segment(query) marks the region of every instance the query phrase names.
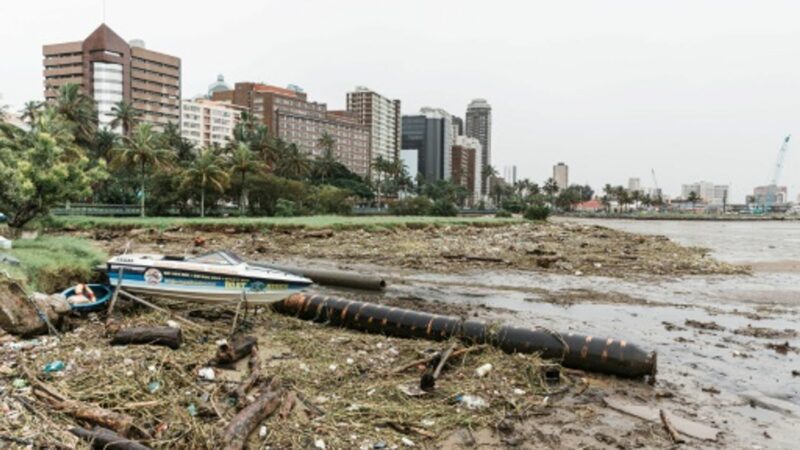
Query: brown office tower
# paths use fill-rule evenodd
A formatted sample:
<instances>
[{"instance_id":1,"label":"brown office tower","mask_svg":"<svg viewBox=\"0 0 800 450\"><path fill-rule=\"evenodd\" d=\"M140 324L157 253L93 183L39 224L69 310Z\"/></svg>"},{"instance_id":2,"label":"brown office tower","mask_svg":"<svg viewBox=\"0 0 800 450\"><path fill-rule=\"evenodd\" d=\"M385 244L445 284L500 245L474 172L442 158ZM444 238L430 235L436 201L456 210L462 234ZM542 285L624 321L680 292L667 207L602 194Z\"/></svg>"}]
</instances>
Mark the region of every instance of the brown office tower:
<instances>
[{"instance_id":1,"label":"brown office tower","mask_svg":"<svg viewBox=\"0 0 800 450\"><path fill-rule=\"evenodd\" d=\"M353 172L363 177L368 176L370 165L370 128L362 123L358 117L347 111L328 111L325 104L307 101L307 94L297 87L285 88L260 83L240 82L232 90L213 93L212 100L225 101L248 108L252 115L262 120L272 134L289 143L294 143L302 151L315 157L321 156L324 150L319 141L324 133L328 133L335 141L334 150L334 158Z\"/></svg>"},{"instance_id":2,"label":"brown office tower","mask_svg":"<svg viewBox=\"0 0 800 450\"><path fill-rule=\"evenodd\" d=\"M465 147L461 145L453 145L452 150L451 179L454 184L462 186L468 190L469 194L467 198L467 203L471 206L475 204L475 189L476 157L476 149Z\"/></svg>"},{"instance_id":3,"label":"brown office tower","mask_svg":"<svg viewBox=\"0 0 800 450\"><path fill-rule=\"evenodd\" d=\"M66 83L79 84L85 93L92 97L97 103L99 126L108 128L112 120L112 107L120 101L130 102L141 114L140 121L153 124L158 130L170 122L180 124L181 63L179 58L146 49L142 41L135 40L128 43L103 23L83 41L43 45L45 98L51 102L57 97L59 88Z\"/></svg>"}]
</instances>

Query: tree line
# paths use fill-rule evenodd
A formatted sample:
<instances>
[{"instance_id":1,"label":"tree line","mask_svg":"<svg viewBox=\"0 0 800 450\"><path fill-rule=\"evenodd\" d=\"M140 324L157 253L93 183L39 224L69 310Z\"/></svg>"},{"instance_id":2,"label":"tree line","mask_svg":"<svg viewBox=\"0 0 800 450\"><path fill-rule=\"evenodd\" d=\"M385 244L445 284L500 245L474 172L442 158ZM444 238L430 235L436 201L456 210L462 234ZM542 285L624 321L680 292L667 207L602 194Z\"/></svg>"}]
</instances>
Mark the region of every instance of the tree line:
<instances>
[{"instance_id":1,"label":"tree line","mask_svg":"<svg viewBox=\"0 0 800 450\"><path fill-rule=\"evenodd\" d=\"M176 124L168 122L161 131L141 121L141 113L126 101L113 106L110 128L99 126L95 102L75 84L62 85L54 102L27 102L20 116L29 129L23 130L0 121L0 202L7 211L10 226L19 227L48 212L54 205L79 201L103 204L139 204L140 216L173 214L204 216L217 213L222 204L237 210L239 215L293 215L323 213L348 214L355 204L383 204L387 198L412 189L414 183L399 158L392 160L379 156L372 162L370 179L356 175L337 160L335 139L326 133L317 141L320 157L313 157L299 148L271 134L266 126L253 116L243 113L227 145L198 148L182 137Z\"/></svg>"}]
</instances>

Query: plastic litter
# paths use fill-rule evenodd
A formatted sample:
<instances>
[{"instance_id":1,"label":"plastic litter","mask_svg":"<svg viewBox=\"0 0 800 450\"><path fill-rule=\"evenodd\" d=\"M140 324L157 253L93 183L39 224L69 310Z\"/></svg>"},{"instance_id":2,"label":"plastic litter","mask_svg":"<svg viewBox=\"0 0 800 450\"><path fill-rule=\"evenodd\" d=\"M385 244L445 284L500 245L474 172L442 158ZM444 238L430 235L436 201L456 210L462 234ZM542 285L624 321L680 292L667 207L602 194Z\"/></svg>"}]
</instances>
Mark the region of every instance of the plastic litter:
<instances>
[{"instance_id":1,"label":"plastic litter","mask_svg":"<svg viewBox=\"0 0 800 450\"><path fill-rule=\"evenodd\" d=\"M373 449L380 450L380 449L384 449L388 447L388 444L384 441L378 441L373 445Z\"/></svg>"},{"instance_id":2,"label":"plastic litter","mask_svg":"<svg viewBox=\"0 0 800 450\"><path fill-rule=\"evenodd\" d=\"M487 402L482 398L478 396L468 395L460 395L456 397L457 401L462 404L469 409L477 410L484 408L488 406Z\"/></svg>"},{"instance_id":3,"label":"plastic litter","mask_svg":"<svg viewBox=\"0 0 800 450\"><path fill-rule=\"evenodd\" d=\"M316 439L314 443L314 447L321 450L325 450L326 449L326 445L324 441L321 439Z\"/></svg>"},{"instance_id":4,"label":"plastic litter","mask_svg":"<svg viewBox=\"0 0 800 450\"><path fill-rule=\"evenodd\" d=\"M197 415L197 408L195 404L193 403L192 403L188 405L187 410L191 417L192 416L193 417Z\"/></svg>"},{"instance_id":5,"label":"plastic litter","mask_svg":"<svg viewBox=\"0 0 800 450\"><path fill-rule=\"evenodd\" d=\"M481 378L487 375L493 368L492 364L488 363L487 363L475 369L475 375L480 378Z\"/></svg>"},{"instance_id":6,"label":"plastic litter","mask_svg":"<svg viewBox=\"0 0 800 450\"><path fill-rule=\"evenodd\" d=\"M147 388L150 393L154 393L158 391L161 387L161 383L158 381L154 381L150 383L149 383L147 387Z\"/></svg>"},{"instance_id":7,"label":"plastic litter","mask_svg":"<svg viewBox=\"0 0 800 450\"><path fill-rule=\"evenodd\" d=\"M66 367L64 362L59 360L57 360L49 363L44 366L43 370L45 373L49 373L58 372L62 370Z\"/></svg>"},{"instance_id":8,"label":"plastic litter","mask_svg":"<svg viewBox=\"0 0 800 450\"><path fill-rule=\"evenodd\" d=\"M214 381L215 377L215 373L213 368L209 367L204 367L206 368L201 368L198 373L201 379L208 381Z\"/></svg>"},{"instance_id":9,"label":"plastic litter","mask_svg":"<svg viewBox=\"0 0 800 450\"><path fill-rule=\"evenodd\" d=\"M12 242L4 237L0 236L0 249L11 249L12 247Z\"/></svg>"}]
</instances>

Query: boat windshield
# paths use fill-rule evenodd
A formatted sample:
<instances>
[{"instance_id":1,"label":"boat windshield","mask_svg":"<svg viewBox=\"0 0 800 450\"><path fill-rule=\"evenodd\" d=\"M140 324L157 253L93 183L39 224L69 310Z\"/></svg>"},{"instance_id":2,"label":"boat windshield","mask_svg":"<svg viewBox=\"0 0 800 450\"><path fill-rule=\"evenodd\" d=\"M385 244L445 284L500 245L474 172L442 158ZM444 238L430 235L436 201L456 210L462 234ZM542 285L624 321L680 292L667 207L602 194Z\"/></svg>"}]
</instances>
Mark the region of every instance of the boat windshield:
<instances>
[{"instance_id":1,"label":"boat windshield","mask_svg":"<svg viewBox=\"0 0 800 450\"><path fill-rule=\"evenodd\" d=\"M225 252L211 252L213 253L208 253L187 259L187 261L195 262L204 264L225 265L236 265L244 262L239 257L231 253Z\"/></svg>"}]
</instances>

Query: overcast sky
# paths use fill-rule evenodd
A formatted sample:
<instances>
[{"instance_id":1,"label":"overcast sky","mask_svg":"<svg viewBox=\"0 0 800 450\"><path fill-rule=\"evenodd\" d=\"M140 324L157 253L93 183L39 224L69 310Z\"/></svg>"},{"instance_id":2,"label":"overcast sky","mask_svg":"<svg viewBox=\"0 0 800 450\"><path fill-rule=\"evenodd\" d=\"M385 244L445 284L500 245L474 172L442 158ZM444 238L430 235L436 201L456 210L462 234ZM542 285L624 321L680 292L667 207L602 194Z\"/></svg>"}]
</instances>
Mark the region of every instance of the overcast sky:
<instances>
[{"instance_id":1,"label":"overcast sky","mask_svg":"<svg viewBox=\"0 0 800 450\"><path fill-rule=\"evenodd\" d=\"M629 177L641 177L643 186L652 186L651 167L667 194L678 194L682 183L705 180L732 185L732 200L740 202L753 186L769 182L783 136L795 132L800 140L800 1L673 0L533 1L437 0L365 1L195 1L107 0L106 22L125 39L143 38L149 48L182 57L184 97L204 92L219 72L229 81L261 81L283 86L290 83L301 85L313 100L327 103L330 108L344 108L346 91L363 84L389 97L402 99L403 113L415 113L423 106L438 106L462 117L471 98L485 97L493 107L493 163L502 174L503 166L516 164L520 175L541 182L552 174L552 165L562 160L570 166L570 181L599 187L607 183L626 184ZM83 39L103 21L103 0L0 1L0 101L17 111L26 100L42 98L42 44ZM780 184L788 184L792 200L800 191L800 142L789 150Z\"/></svg>"}]
</instances>

